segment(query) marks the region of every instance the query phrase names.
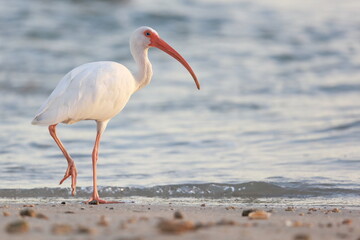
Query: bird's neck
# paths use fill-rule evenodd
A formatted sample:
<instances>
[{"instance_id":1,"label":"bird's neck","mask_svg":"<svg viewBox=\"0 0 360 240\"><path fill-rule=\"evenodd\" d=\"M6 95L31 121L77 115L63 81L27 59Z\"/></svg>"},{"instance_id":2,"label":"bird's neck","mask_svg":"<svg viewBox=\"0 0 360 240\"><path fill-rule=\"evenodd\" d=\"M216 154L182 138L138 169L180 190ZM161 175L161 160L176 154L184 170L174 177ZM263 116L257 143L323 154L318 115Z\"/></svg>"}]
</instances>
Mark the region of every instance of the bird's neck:
<instances>
[{"instance_id":1,"label":"bird's neck","mask_svg":"<svg viewBox=\"0 0 360 240\"><path fill-rule=\"evenodd\" d=\"M137 72L135 75L136 85L137 83L136 91L144 87L150 83L152 76L153 72L152 71L152 66L148 58L148 48L144 48L146 49L136 50L132 51L132 54L137 65Z\"/></svg>"}]
</instances>

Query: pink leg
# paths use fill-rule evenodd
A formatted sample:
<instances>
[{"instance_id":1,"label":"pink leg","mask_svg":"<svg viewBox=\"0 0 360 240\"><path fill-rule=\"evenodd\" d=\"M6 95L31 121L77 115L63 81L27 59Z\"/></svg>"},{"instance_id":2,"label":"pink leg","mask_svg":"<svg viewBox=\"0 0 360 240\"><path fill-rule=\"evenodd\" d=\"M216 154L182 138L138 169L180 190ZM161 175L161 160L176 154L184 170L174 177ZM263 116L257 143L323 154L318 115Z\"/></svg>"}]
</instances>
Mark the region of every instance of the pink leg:
<instances>
[{"instance_id":1,"label":"pink leg","mask_svg":"<svg viewBox=\"0 0 360 240\"><path fill-rule=\"evenodd\" d=\"M72 191L72 195L75 195L76 191L77 171L76 166L70 155L68 153L60 140L57 136L56 133L56 128L57 124L55 124L49 126L49 132L50 134L53 138L62 152L68 163L68 167L63 178L60 182L61 185L65 180L71 176L72 181L71 185Z\"/></svg>"},{"instance_id":2,"label":"pink leg","mask_svg":"<svg viewBox=\"0 0 360 240\"><path fill-rule=\"evenodd\" d=\"M85 203L92 204L103 204L116 203L120 203L122 202L112 201L107 201L100 199L98 192L97 185L97 167L98 155L98 151L100 143L100 139L102 134L105 129L108 122L108 121L104 122L97 122L98 126L97 129L97 133L93 151L92 154L93 177L93 192L92 197Z\"/></svg>"}]
</instances>

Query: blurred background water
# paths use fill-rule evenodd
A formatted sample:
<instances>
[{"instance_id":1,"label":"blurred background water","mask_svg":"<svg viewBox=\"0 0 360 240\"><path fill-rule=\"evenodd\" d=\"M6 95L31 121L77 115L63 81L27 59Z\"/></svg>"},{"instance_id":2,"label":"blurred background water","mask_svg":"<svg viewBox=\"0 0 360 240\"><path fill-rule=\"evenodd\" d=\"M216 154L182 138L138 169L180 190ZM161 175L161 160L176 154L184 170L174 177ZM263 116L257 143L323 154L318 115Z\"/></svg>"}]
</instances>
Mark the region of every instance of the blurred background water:
<instances>
[{"instance_id":1,"label":"blurred background water","mask_svg":"<svg viewBox=\"0 0 360 240\"><path fill-rule=\"evenodd\" d=\"M172 1L108 0L99 1L69 0L58 1L52 0L0 0L0 133L0 197L43 196L68 196L70 182L66 181L60 189L58 183L67 168L66 161L48 133L47 128L29 125L36 111L64 75L73 68L87 62L106 60L117 61L135 71L135 66L129 50L128 39L133 30L142 25L150 26L185 57L198 75L202 89L197 91L190 75L177 61L160 51L151 48L149 55L155 72L151 84L134 95L124 110L110 122L102 141L99 163L99 183L108 196L139 196L224 198L231 197L281 197L292 196L313 197L351 199L351 204L359 204L360 184L360 44L360 2L356 0L341 1L327 0L235 0L176 0ZM60 125L57 132L77 164L79 195L87 193L91 184L91 155L96 129L93 120L70 125Z\"/></svg>"}]
</instances>

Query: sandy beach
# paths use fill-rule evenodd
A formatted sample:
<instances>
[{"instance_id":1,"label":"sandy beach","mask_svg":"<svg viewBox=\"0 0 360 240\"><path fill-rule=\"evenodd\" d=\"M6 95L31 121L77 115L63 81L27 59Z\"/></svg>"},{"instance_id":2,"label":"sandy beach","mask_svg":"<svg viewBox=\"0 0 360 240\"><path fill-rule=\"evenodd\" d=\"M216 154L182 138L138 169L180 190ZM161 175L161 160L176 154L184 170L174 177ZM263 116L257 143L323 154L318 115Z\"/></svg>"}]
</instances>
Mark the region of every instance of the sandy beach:
<instances>
[{"instance_id":1,"label":"sandy beach","mask_svg":"<svg viewBox=\"0 0 360 240\"><path fill-rule=\"evenodd\" d=\"M300 208L292 206L272 207L264 205L251 207L242 205L219 205L197 204L191 205L174 203L168 200L163 203L132 203L101 205L89 205L71 202L63 202L44 204L1 204L0 229L0 239L102 239L125 240L156 239L290 239L298 240L317 239L360 239L360 210L338 207L304 207ZM247 211L250 209L258 211Z\"/></svg>"}]
</instances>

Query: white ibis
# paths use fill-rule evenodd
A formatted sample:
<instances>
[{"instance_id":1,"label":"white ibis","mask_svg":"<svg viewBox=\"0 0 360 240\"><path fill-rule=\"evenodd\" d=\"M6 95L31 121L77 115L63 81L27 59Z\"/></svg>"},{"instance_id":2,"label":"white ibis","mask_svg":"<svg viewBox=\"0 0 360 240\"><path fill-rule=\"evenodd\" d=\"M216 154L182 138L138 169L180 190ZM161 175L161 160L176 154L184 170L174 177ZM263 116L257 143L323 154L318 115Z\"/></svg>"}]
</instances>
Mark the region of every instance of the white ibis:
<instances>
[{"instance_id":1,"label":"white ibis","mask_svg":"<svg viewBox=\"0 0 360 240\"><path fill-rule=\"evenodd\" d=\"M88 63L75 68L65 75L48 98L39 109L32 123L35 125L43 125L48 126L49 132L62 152L68 163L68 167L63 178L60 182L61 185L67 178L71 177L72 196L76 194L77 171L75 163L56 134L56 127L58 123L72 124L84 120L95 120L97 124L97 133L92 155L93 179L93 193L87 203L103 204L104 203L117 203L112 201L107 201L100 199L97 187L97 164L100 139L109 121L123 109L132 94L150 83L152 76L152 66L148 58L148 48L155 47L165 52L177 60L189 71L193 78L198 89L200 89L199 83L195 74L190 66L182 56L162 39L155 30L149 27L139 27L132 35L130 41L131 53L138 67L138 72L134 75L124 66L116 62L106 61Z\"/></svg>"}]
</instances>

